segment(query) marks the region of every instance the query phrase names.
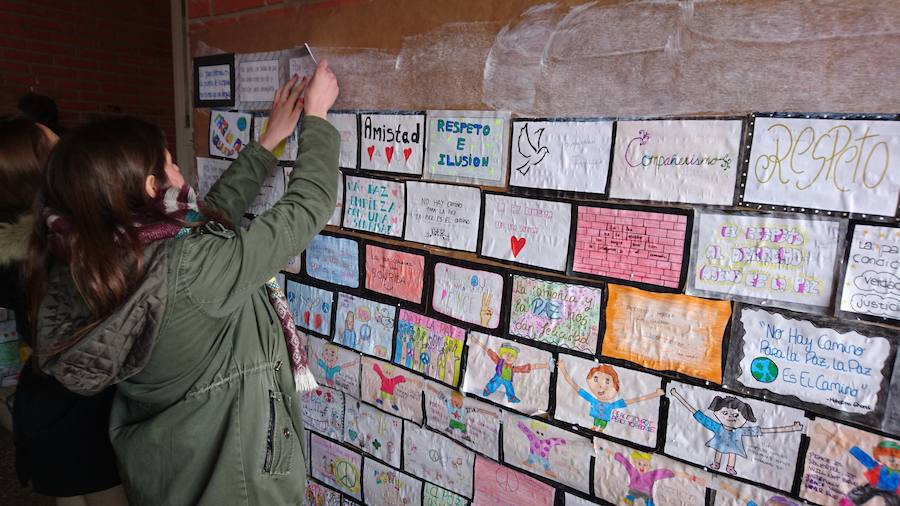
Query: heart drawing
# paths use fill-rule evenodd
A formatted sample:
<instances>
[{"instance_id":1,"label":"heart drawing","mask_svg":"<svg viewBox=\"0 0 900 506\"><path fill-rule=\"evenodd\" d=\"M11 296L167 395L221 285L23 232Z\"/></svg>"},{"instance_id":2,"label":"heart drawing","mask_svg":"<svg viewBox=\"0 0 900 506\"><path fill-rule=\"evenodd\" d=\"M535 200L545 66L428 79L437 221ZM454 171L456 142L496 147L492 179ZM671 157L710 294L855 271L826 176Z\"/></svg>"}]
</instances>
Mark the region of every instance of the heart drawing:
<instances>
[{"instance_id":1,"label":"heart drawing","mask_svg":"<svg viewBox=\"0 0 900 506\"><path fill-rule=\"evenodd\" d=\"M522 237L510 236L510 246L514 257L517 257L520 252L526 243L526 238Z\"/></svg>"},{"instance_id":2,"label":"heart drawing","mask_svg":"<svg viewBox=\"0 0 900 506\"><path fill-rule=\"evenodd\" d=\"M391 162L394 151L394 147L392 146L388 146L386 147L385 148L385 153L388 163L390 163Z\"/></svg>"},{"instance_id":3,"label":"heart drawing","mask_svg":"<svg viewBox=\"0 0 900 506\"><path fill-rule=\"evenodd\" d=\"M373 156L375 149L374 145L367 147L368 156L369 154L370 161L372 161Z\"/></svg>"},{"instance_id":4,"label":"heart drawing","mask_svg":"<svg viewBox=\"0 0 900 506\"><path fill-rule=\"evenodd\" d=\"M403 156L404 154L405 161L408 161L412 153L412 148L405 148L403 151Z\"/></svg>"}]
</instances>

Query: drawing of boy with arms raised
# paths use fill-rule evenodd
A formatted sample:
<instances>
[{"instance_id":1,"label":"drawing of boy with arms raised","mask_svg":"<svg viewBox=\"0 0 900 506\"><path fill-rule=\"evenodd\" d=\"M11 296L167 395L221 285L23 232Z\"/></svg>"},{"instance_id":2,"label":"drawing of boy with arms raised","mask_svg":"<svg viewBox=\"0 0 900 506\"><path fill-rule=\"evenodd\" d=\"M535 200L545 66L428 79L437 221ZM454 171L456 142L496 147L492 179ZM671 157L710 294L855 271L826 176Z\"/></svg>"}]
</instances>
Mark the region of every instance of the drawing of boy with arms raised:
<instances>
[{"instance_id":1,"label":"drawing of boy with arms raised","mask_svg":"<svg viewBox=\"0 0 900 506\"><path fill-rule=\"evenodd\" d=\"M322 371L325 377L326 385L333 388L335 387L335 378L341 371L355 364L353 360L341 364L337 364L338 358L338 348L331 344L327 343L322 348L321 357L316 353L315 349L311 348L310 349L314 362Z\"/></svg>"},{"instance_id":2,"label":"drawing of boy with arms raised","mask_svg":"<svg viewBox=\"0 0 900 506\"><path fill-rule=\"evenodd\" d=\"M502 344L496 352L489 348L475 337L470 336L468 341L481 349L495 365L494 375L489 380L484 388L482 395L487 398L495 392L502 386L505 390L507 401L511 403L518 403L522 401L516 396L513 380L515 373L528 373L534 370L550 368L548 364L525 364L517 365L519 348L507 343Z\"/></svg>"},{"instance_id":3,"label":"drawing of boy with arms raised","mask_svg":"<svg viewBox=\"0 0 900 506\"><path fill-rule=\"evenodd\" d=\"M496 418L496 413L476 407L464 407L464 396L456 390L452 390L449 398L441 391L436 388L432 385L428 383L427 387L430 392L441 398L448 412L448 424L447 431L452 435L458 432L461 439L472 442L468 432L468 417L472 412L476 412Z\"/></svg>"}]
</instances>

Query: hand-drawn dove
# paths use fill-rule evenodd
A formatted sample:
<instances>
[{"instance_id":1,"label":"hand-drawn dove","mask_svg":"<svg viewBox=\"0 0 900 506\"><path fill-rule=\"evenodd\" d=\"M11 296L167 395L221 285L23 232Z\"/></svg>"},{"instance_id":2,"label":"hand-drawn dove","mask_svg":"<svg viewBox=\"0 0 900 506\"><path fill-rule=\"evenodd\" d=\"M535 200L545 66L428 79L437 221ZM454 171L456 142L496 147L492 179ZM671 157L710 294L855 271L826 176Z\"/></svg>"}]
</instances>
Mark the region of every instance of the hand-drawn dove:
<instances>
[{"instance_id":1,"label":"hand-drawn dove","mask_svg":"<svg viewBox=\"0 0 900 506\"><path fill-rule=\"evenodd\" d=\"M528 123L525 123L519 134L517 145L518 152L525 158L525 163L515 169L523 175L527 175L531 168L540 163L549 152L547 147L541 145L542 136L544 128L536 129L536 143L532 141L528 128Z\"/></svg>"}]
</instances>

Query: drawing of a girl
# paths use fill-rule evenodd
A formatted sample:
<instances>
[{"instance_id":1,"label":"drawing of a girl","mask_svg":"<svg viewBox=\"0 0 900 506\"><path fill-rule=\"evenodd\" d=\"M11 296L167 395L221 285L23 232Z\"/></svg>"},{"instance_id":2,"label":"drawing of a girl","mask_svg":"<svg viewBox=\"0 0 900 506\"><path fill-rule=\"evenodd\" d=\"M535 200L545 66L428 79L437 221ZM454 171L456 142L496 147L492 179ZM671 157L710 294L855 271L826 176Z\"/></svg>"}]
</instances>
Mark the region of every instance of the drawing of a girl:
<instances>
[{"instance_id":1,"label":"drawing of a girl","mask_svg":"<svg viewBox=\"0 0 900 506\"><path fill-rule=\"evenodd\" d=\"M353 311L348 311L345 320L345 326L342 338L342 341L345 346L356 349L357 345L357 337L354 328L354 315Z\"/></svg>"},{"instance_id":2,"label":"drawing of a girl","mask_svg":"<svg viewBox=\"0 0 900 506\"><path fill-rule=\"evenodd\" d=\"M722 456L726 454L728 458L726 469L728 473L734 475L738 474L735 468L736 456L747 458L743 440L744 437L757 437L767 433L779 433L801 431L803 427L800 422L796 422L792 425L788 426L763 428L758 426L746 426L747 422L753 422L757 421L752 409L748 404L733 396L715 396L707 409L713 412L715 419L711 418L699 409L696 409L673 387L670 392L686 409L693 413L693 418L704 427L713 433L713 437L705 445L715 451L713 462L708 466L714 470L720 469Z\"/></svg>"}]
</instances>

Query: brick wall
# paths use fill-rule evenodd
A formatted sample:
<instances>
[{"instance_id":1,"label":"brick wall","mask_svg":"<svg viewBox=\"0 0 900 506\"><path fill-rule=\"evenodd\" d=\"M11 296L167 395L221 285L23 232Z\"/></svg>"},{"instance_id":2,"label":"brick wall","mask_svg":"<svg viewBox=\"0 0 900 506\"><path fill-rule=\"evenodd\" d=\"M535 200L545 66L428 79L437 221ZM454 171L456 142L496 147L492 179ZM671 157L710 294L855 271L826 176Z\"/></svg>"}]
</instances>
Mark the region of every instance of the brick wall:
<instances>
[{"instance_id":1,"label":"brick wall","mask_svg":"<svg viewBox=\"0 0 900 506\"><path fill-rule=\"evenodd\" d=\"M157 123L165 130L171 146L174 141L174 93L169 0L0 0L0 112L14 112L17 98L28 90L55 98L60 108L61 122L66 127L106 114L131 114Z\"/></svg>"}]
</instances>

